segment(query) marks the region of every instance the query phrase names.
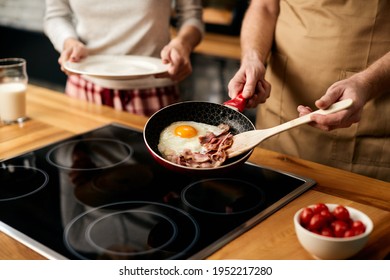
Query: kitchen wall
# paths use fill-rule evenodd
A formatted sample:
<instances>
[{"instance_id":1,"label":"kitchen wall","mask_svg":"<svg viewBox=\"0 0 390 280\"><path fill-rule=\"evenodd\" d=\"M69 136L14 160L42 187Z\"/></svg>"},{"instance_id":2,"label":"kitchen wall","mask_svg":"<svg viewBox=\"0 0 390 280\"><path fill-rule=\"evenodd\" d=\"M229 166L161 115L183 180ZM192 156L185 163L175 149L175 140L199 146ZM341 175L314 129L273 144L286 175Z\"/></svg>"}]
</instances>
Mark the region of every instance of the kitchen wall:
<instances>
[{"instance_id":1,"label":"kitchen wall","mask_svg":"<svg viewBox=\"0 0 390 280\"><path fill-rule=\"evenodd\" d=\"M0 47L0 57L24 57L27 61L27 69L30 82L47 86L47 87L62 91L65 83L66 77L64 73L60 70L57 60L59 55L54 49L51 43L43 33L43 25L42 27L45 5L45 0L0 0L0 34L1 38Z\"/></svg>"},{"instance_id":2,"label":"kitchen wall","mask_svg":"<svg viewBox=\"0 0 390 280\"><path fill-rule=\"evenodd\" d=\"M45 0L0 0L0 25L5 26L24 29L34 31L42 31L42 23L44 12Z\"/></svg>"}]
</instances>

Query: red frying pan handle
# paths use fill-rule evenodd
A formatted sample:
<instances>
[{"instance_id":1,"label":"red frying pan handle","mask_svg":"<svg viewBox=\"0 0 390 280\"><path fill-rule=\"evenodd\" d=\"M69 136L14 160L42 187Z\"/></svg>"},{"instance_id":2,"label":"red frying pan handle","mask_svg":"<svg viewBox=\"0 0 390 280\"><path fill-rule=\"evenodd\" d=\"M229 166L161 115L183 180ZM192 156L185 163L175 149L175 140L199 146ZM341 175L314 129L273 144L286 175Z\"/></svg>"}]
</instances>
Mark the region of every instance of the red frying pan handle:
<instances>
[{"instance_id":1,"label":"red frying pan handle","mask_svg":"<svg viewBox=\"0 0 390 280\"><path fill-rule=\"evenodd\" d=\"M229 107L230 107L233 109L240 111L238 112L243 112L246 106L247 101L248 100L243 97L242 92L241 92L233 99L227 101L222 104Z\"/></svg>"}]
</instances>

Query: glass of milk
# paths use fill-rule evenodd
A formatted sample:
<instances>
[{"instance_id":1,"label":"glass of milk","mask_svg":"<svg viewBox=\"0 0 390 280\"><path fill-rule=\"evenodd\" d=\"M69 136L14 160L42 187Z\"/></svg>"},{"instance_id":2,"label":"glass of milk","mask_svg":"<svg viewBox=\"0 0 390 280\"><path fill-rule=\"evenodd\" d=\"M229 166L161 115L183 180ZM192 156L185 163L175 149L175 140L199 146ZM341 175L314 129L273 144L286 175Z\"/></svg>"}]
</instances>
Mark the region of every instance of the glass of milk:
<instances>
[{"instance_id":1,"label":"glass of milk","mask_svg":"<svg viewBox=\"0 0 390 280\"><path fill-rule=\"evenodd\" d=\"M0 119L3 124L22 123L27 119L26 114L26 91L28 79L26 68L26 60L22 58L4 58L0 60Z\"/></svg>"}]
</instances>

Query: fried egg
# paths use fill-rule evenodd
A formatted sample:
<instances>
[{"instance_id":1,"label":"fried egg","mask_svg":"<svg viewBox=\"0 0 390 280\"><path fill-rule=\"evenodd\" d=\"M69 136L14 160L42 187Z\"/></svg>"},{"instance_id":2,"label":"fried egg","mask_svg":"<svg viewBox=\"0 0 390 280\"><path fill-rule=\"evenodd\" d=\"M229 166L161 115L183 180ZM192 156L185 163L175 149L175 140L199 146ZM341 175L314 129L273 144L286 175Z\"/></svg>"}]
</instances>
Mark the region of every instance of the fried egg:
<instances>
[{"instance_id":1,"label":"fried egg","mask_svg":"<svg viewBox=\"0 0 390 280\"><path fill-rule=\"evenodd\" d=\"M158 148L160 152L164 157L175 154L180 154L183 150L188 149L194 152L199 152L201 153L205 151L200 144L199 137L207 134L207 132L211 132L217 135L221 134L223 131L216 126L211 125L192 121L179 121L171 124L167 127L161 132L159 141Z\"/></svg>"}]
</instances>

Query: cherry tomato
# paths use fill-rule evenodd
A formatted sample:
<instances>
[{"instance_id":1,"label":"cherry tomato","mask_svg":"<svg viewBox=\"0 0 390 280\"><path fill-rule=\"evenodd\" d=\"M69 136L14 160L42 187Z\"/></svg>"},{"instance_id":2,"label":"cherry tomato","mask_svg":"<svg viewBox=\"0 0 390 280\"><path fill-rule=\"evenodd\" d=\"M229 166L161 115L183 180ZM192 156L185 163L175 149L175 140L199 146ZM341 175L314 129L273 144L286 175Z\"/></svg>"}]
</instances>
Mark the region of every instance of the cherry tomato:
<instances>
[{"instance_id":1,"label":"cherry tomato","mask_svg":"<svg viewBox=\"0 0 390 280\"><path fill-rule=\"evenodd\" d=\"M318 203L314 205L313 208L314 213L319 213L324 210L329 210L327 206L323 203Z\"/></svg>"},{"instance_id":2,"label":"cherry tomato","mask_svg":"<svg viewBox=\"0 0 390 280\"><path fill-rule=\"evenodd\" d=\"M326 223L330 224L334 219L334 217L331 212L327 209L325 211L325 209L321 211L320 214L322 216L323 216L326 222Z\"/></svg>"},{"instance_id":3,"label":"cherry tomato","mask_svg":"<svg viewBox=\"0 0 390 280\"><path fill-rule=\"evenodd\" d=\"M351 229L347 229L349 230L346 230L343 236L344 237L352 237L356 235L355 231Z\"/></svg>"},{"instance_id":4,"label":"cherry tomato","mask_svg":"<svg viewBox=\"0 0 390 280\"><path fill-rule=\"evenodd\" d=\"M334 234L331 228L328 227L324 227L324 229L323 227L320 233L321 235L329 237L334 237Z\"/></svg>"},{"instance_id":5,"label":"cherry tomato","mask_svg":"<svg viewBox=\"0 0 390 280\"><path fill-rule=\"evenodd\" d=\"M314 213L312 209L309 207L307 207L303 209L300 215L300 221L302 225L306 227L309 223Z\"/></svg>"},{"instance_id":6,"label":"cherry tomato","mask_svg":"<svg viewBox=\"0 0 390 280\"><path fill-rule=\"evenodd\" d=\"M309 230L314 231L312 230L318 231L323 228L326 224L326 221L324 217L317 213L318 214L314 214L310 220L309 224L308 226Z\"/></svg>"},{"instance_id":7,"label":"cherry tomato","mask_svg":"<svg viewBox=\"0 0 390 280\"><path fill-rule=\"evenodd\" d=\"M354 232L356 236L357 235L364 233L366 229L365 225L359 220L355 221L353 221L351 227L351 228Z\"/></svg>"},{"instance_id":8,"label":"cherry tomato","mask_svg":"<svg viewBox=\"0 0 390 280\"><path fill-rule=\"evenodd\" d=\"M347 226L351 227L353 223L354 222L352 218L348 218L347 220L344 221L349 225Z\"/></svg>"},{"instance_id":9,"label":"cherry tomato","mask_svg":"<svg viewBox=\"0 0 390 280\"><path fill-rule=\"evenodd\" d=\"M348 224L344 221L340 220L336 220L331 223L331 228L332 226L333 232L335 237L343 237L345 232L349 229Z\"/></svg>"},{"instance_id":10,"label":"cherry tomato","mask_svg":"<svg viewBox=\"0 0 390 280\"><path fill-rule=\"evenodd\" d=\"M338 205L332 212L334 216L337 220L348 221L350 218L349 212L344 206L340 205Z\"/></svg>"},{"instance_id":11,"label":"cherry tomato","mask_svg":"<svg viewBox=\"0 0 390 280\"><path fill-rule=\"evenodd\" d=\"M319 234L321 234L320 230L314 229L308 229L309 231L313 233L321 235Z\"/></svg>"}]
</instances>

